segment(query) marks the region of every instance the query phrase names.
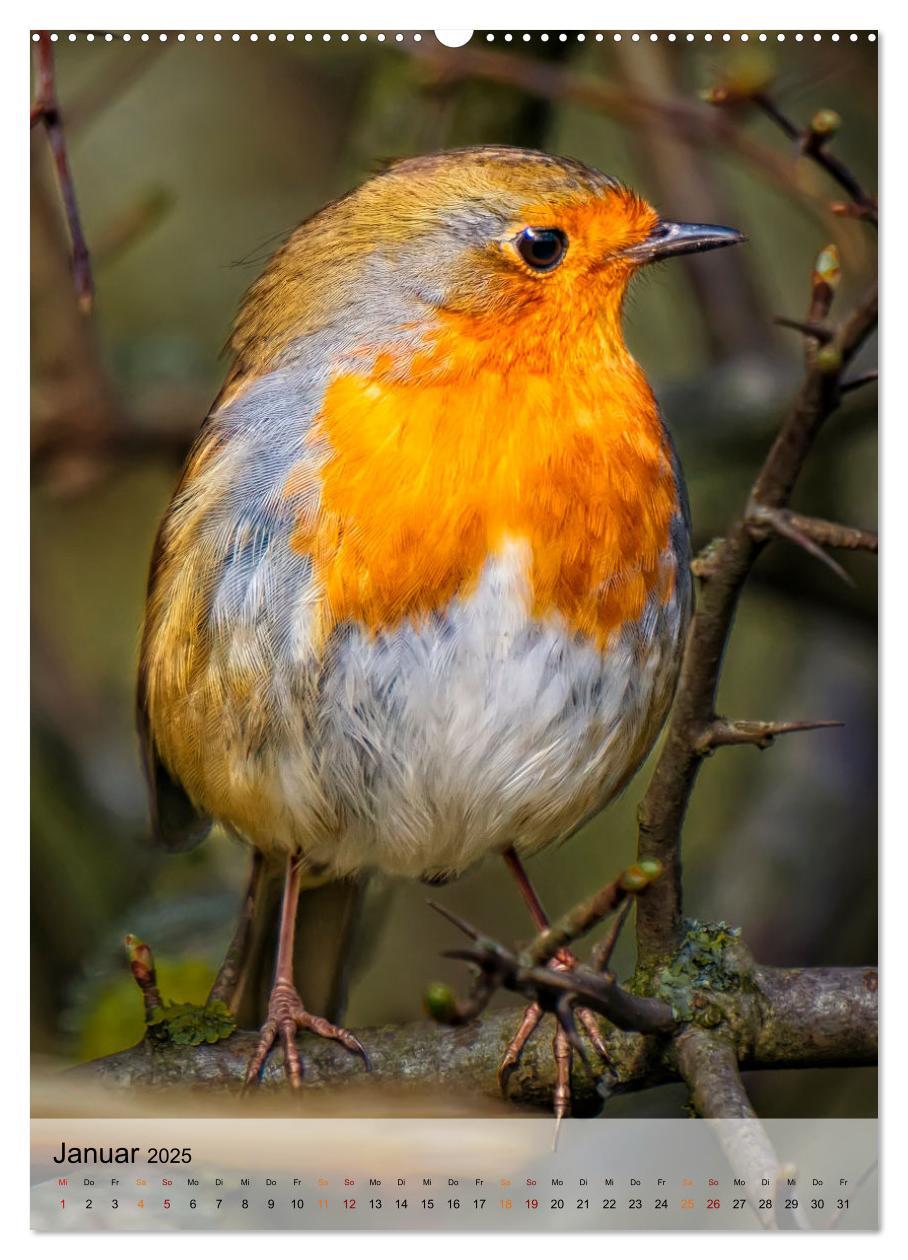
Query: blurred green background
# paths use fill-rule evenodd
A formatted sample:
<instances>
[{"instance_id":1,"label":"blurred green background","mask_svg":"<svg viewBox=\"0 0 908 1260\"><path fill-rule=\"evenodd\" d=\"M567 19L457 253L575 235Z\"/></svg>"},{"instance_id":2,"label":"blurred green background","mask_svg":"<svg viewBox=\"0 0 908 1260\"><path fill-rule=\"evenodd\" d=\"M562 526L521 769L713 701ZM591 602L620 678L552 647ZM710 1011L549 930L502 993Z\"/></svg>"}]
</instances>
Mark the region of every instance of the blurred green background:
<instances>
[{"instance_id":1,"label":"blurred green background","mask_svg":"<svg viewBox=\"0 0 908 1260\"><path fill-rule=\"evenodd\" d=\"M202 1000L231 933L248 859L238 844L218 835L189 856L165 857L150 847L132 709L138 635L150 545L188 445L218 388L225 365L218 358L240 296L288 230L390 157L482 142L523 144L575 156L629 182L672 218L731 223L749 234L748 248L654 270L634 291L628 309L628 337L663 403L686 468L698 545L709 541L738 509L802 371L800 337L772 326L774 315L804 316L814 256L830 240L842 254L841 310L867 283L876 261L867 226L829 211L839 192L754 108L715 109L699 98L714 83L772 80L774 97L803 125L822 106L843 115L835 147L869 189L876 188L876 47L870 43L646 42L475 37L467 50L444 50L427 31L421 39L231 40L59 42L54 48L73 173L95 271L98 305L90 321L76 311L59 199L42 129L33 132L33 904L33 1048L66 1062L119 1050L142 1035L141 1002L125 965L122 936L134 931L154 947L165 997ZM777 542L762 559L742 603L723 676L720 709L734 717L843 719L844 729L789 737L769 751L725 749L704 767L685 832L686 912L739 925L760 961L789 965L873 963L877 941L876 736L876 560L863 555L839 557L855 581L851 588L801 552ZM426 984L441 977L464 987L463 969L438 958L453 930L427 908L425 887L374 879L345 1020L353 1027L418 1017ZM859 390L827 426L795 498L800 510L870 528L876 519L876 392ZM531 861L531 873L550 912L562 911L631 861L646 768L619 801L566 845ZM875 1115L875 1074L868 1070L759 1073L750 1083L763 1115ZM508 942L528 938L528 920L502 863L491 861L437 893L446 905ZM611 1103L615 1114L680 1114L683 1092L671 1087ZM619 952L619 972L632 967L631 933Z\"/></svg>"}]
</instances>

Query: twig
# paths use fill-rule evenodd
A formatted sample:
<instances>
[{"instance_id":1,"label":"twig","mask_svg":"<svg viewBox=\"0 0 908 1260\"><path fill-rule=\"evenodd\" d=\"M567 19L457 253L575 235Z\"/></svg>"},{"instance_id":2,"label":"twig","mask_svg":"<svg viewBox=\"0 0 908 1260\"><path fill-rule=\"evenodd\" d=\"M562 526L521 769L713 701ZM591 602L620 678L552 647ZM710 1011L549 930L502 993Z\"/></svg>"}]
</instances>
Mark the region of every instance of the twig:
<instances>
[{"instance_id":1,"label":"twig","mask_svg":"<svg viewBox=\"0 0 908 1260\"><path fill-rule=\"evenodd\" d=\"M863 216L876 227L878 222L876 200L865 192L857 178L846 164L826 148L827 142L838 128L840 121L833 111L821 110L813 118L810 125L802 132L796 125L765 92L756 92L750 99L791 139L797 141L801 152L827 172L861 210Z\"/></svg>"},{"instance_id":2,"label":"twig","mask_svg":"<svg viewBox=\"0 0 908 1260\"><path fill-rule=\"evenodd\" d=\"M89 251L83 234L74 185L70 168L60 107L57 99L54 54L49 32L41 31L35 47L37 98L31 109L31 126L43 122L56 167L59 186L71 241L73 275L79 308L86 314L92 310L94 291Z\"/></svg>"},{"instance_id":3,"label":"twig","mask_svg":"<svg viewBox=\"0 0 908 1260\"><path fill-rule=\"evenodd\" d=\"M641 896L662 874L662 865L657 861L648 861L628 868L616 879L576 906L537 936L521 957L531 965L538 966L550 961L558 951L584 935L604 919L616 911L629 896Z\"/></svg>"},{"instance_id":4,"label":"twig","mask_svg":"<svg viewBox=\"0 0 908 1260\"><path fill-rule=\"evenodd\" d=\"M707 754L719 747L748 744L763 749L770 747L776 738L781 735L843 726L843 722L831 720L797 721L754 721L746 720L730 721L717 717L705 727L695 742L696 750L702 754Z\"/></svg>"},{"instance_id":5,"label":"twig","mask_svg":"<svg viewBox=\"0 0 908 1260\"><path fill-rule=\"evenodd\" d=\"M774 532L792 542L825 565L843 581L848 585L853 585L852 580L844 568L835 560L827 554L811 534L799 526L794 514L780 509L769 508L761 504L752 504L749 516L752 532L759 538L765 538Z\"/></svg>"},{"instance_id":6,"label":"twig","mask_svg":"<svg viewBox=\"0 0 908 1260\"><path fill-rule=\"evenodd\" d=\"M846 191L862 217L877 226L877 201L865 192L857 178L847 165L827 148L827 144L840 128L842 119L833 111L825 108L816 112L803 132L770 95L765 82L751 85L739 84L730 86L720 85L706 92L703 97L715 106L737 105L748 101L763 111L779 128L788 139L795 142L799 153L810 159L827 172L838 185Z\"/></svg>"}]
</instances>

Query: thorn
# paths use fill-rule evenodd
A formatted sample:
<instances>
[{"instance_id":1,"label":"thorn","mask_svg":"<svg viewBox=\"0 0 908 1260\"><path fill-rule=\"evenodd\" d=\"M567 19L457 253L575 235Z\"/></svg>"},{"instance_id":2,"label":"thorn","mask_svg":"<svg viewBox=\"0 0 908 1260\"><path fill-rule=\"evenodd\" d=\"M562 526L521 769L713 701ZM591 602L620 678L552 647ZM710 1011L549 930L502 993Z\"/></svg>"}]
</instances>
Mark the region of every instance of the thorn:
<instances>
[{"instance_id":1,"label":"thorn","mask_svg":"<svg viewBox=\"0 0 908 1260\"><path fill-rule=\"evenodd\" d=\"M487 954L478 950L473 950L463 948L443 951L438 955L442 958L449 960L469 962L481 967L487 962Z\"/></svg>"},{"instance_id":2,"label":"thorn","mask_svg":"<svg viewBox=\"0 0 908 1260\"><path fill-rule=\"evenodd\" d=\"M427 899L427 905L441 915L475 941L479 942L482 938L480 932L465 920L452 911L431 899Z\"/></svg>"},{"instance_id":3,"label":"thorn","mask_svg":"<svg viewBox=\"0 0 908 1260\"><path fill-rule=\"evenodd\" d=\"M788 522L784 527L780 528L779 532L829 568L835 574L848 586L854 587L853 580L844 568L820 546L812 541L809 537Z\"/></svg>"},{"instance_id":4,"label":"thorn","mask_svg":"<svg viewBox=\"0 0 908 1260\"><path fill-rule=\"evenodd\" d=\"M841 394L848 393L878 381L878 370L873 370L863 374L843 383L838 387Z\"/></svg>"},{"instance_id":5,"label":"thorn","mask_svg":"<svg viewBox=\"0 0 908 1260\"><path fill-rule=\"evenodd\" d=\"M716 717L702 732L695 744L696 751L705 755L719 747L735 745L751 744L762 749L769 748L777 737L785 734L843 727L844 723L837 720L771 721L740 720L733 721Z\"/></svg>"},{"instance_id":6,"label":"thorn","mask_svg":"<svg viewBox=\"0 0 908 1260\"><path fill-rule=\"evenodd\" d=\"M809 321L793 319L786 317L775 317L773 321L777 326L798 331L814 339L823 345L828 344L834 337L833 331L824 325Z\"/></svg>"},{"instance_id":7,"label":"thorn","mask_svg":"<svg viewBox=\"0 0 908 1260\"><path fill-rule=\"evenodd\" d=\"M758 537L765 536L765 529L769 528L798 546L825 565L850 587L854 587L854 582L845 569L802 529L795 524L789 512L760 505L752 505L748 515L749 522L752 532L756 531Z\"/></svg>"},{"instance_id":8,"label":"thorn","mask_svg":"<svg viewBox=\"0 0 908 1260\"><path fill-rule=\"evenodd\" d=\"M629 898L624 904L610 926L609 932L595 947L591 956L590 964L593 969L599 972L605 972L607 968L621 932L633 905L633 900Z\"/></svg>"}]
</instances>

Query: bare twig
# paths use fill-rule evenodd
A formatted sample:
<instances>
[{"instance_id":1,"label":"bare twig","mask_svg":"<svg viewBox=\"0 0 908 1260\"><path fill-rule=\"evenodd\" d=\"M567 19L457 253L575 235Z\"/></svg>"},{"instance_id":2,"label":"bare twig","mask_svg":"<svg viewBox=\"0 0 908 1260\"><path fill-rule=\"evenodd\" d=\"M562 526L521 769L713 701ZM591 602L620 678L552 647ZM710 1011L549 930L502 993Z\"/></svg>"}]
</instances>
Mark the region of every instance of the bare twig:
<instances>
[{"instance_id":1,"label":"bare twig","mask_svg":"<svg viewBox=\"0 0 908 1260\"><path fill-rule=\"evenodd\" d=\"M53 46L48 31L40 31L35 47L37 98L31 109L31 127L43 122L56 168L58 181L71 241L73 275L79 307L85 314L92 310L94 290L89 253L82 229L64 134L62 115L57 97Z\"/></svg>"},{"instance_id":2,"label":"bare twig","mask_svg":"<svg viewBox=\"0 0 908 1260\"><path fill-rule=\"evenodd\" d=\"M826 147L828 141L838 128L840 121L833 111L822 110L817 113L803 133L766 92L757 92L751 98L776 124L789 138L797 142L802 153L827 172L849 196L866 220L876 226L878 221L876 200L863 190L857 178L847 165Z\"/></svg>"},{"instance_id":3,"label":"bare twig","mask_svg":"<svg viewBox=\"0 0 908 1260\"><path fill-rule=\"evenodd\" d=\"M691 1025L675 1038L674 1047L680 1074L690 1089L692 1106L702 1118L753 1119L756 1115L740 1077L737 1054L733 1043L725 1036Z\"/></svg>"},{"instance_id":4,"label":"bare twig","mask_svg":"<svg viewBox=\"0 0 908 1260\"><path fill-rule=\"evenodd\" d=\"M579 904L540 934L522 956L529 964L538 966L550 960L559 951L584 935L604 919L619 909L624 901L631 896L640 896L663 874L660 862L650 861L628 867L619 877Z\"/></svg>"},{"instance_id":5,"label":"bare twig","mask_svg":"<svg viewBox=\"0 0 908 1260\"><path fill-rule=\"evenodd\" d=\"M725 107L750 103L756 106L775 123L786 137L795 143L798 153L811 160L828 174L848 194L860 217L877 226L877 201L865 191L851 169L839 158L828 150L828 143L840 128L842 119L831 109L822 109L816 112L807 127L801 130L770 95L768 82L764 80L745 81L729 84L719 84L703 93L703 99L716 106Z\"/></svg>"},{"instance_id":6,"label":"bare twig","mask_svg":"<svg viewBox=\"0 0 908 1260\"><path fill-rule=\"evenodd\" d=\"M763 749L770 747L777 736L793 733L840 727L842 722L831 720L797 721L754 721L746 720L730 721L716 717L704 729L694 742L699 753L706 754L720 747L747 744Z\"/></svg>"}]
</instances>

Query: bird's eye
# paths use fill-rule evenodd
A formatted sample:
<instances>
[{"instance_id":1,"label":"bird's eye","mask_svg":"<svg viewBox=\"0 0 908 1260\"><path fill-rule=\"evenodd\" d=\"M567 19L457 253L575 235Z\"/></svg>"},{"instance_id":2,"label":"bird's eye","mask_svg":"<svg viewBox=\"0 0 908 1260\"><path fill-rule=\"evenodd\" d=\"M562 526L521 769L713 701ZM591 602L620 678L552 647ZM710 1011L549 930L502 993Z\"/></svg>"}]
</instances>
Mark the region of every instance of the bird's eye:
<instances>
[{"instance_id":1,"label":"bird's eye","mask_svg":"<svg viewBox=\"0 0 908 1260\"><path fill-rule=\"evenodd\" d=\"M553 270L564 259L568 243L566 235L560 230L555 228L526 228L516 237L515 246L520 256L527 265L536 271L545 272Z\"/></svg>"}]
</instances>

